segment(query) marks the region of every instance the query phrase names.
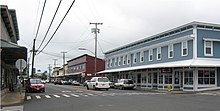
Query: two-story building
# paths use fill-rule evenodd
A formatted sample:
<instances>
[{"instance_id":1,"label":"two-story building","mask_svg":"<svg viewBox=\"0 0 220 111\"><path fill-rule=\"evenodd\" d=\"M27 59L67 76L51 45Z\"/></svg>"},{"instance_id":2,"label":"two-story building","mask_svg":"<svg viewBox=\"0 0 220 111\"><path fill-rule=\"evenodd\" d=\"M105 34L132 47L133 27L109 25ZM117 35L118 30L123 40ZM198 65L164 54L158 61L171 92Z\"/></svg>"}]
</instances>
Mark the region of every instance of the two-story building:
<instances>
[{"instance_id":1,"label":"two-story building","mask_svg":"<svg viewBox=\"0 0 220 111\"><path fill-rule=\"evenodd\" d=\"M106 69L98 73L104 74L108 74L108 76L111 80L116 81L121 78L128 78L133 79L136 84L138 88L161 89L167 89L168 84L172 85L172 90L178 90L197 91L211 89L220 89L220 24L216 24L197 22L192 22L187 24L186 24L164 32L143 39L109 51L105 53L106 63Z\"/></svg>"},{"instance_id":2,"label":"two-story building","mask_svg":"<svg viewBox=\"0 0 220 111\"><path fill-rule=\"evenodd\" d=\"M78 57L72 59L68 61L67 62L68 66L67 64L68 69L67 67L67 72L66 77L69 79L77 80L77 81L82 83L83 82L86 80L91 79L91 77L95 76L95 57L85 54L83 55L82 55ZM105 61L103 60L104 59L96 58L97 63L96 63L97 65L96 70L97 72L102 71L105 69Z\"/></svg>"},{"instance_id":3,"label":"two-story building","mask_svg":"<svg viewBox=\"0 0 220 111\"><path fill-rule=\"evenodd\" d=\"M3 93L9 91L13 91L14 87L19 84L17 84L19 74L18 70L15 66L16 61L19 59L24 59L26 62L27 58L27 48L23 47L18 45L17 41L20 39L19 34L19 30L17 20L16 11L13 9L7 9L9 8L5 5L0 5L1 15L0 20L1 18L0 26L1 24L0 31L1 35L0 36L0 57L1 55L0 64L1 68L0 69L0 74L1 72L0 78L1 92ZM25 76L27 75L22 75Z\"/></svg>"}]
</instances>

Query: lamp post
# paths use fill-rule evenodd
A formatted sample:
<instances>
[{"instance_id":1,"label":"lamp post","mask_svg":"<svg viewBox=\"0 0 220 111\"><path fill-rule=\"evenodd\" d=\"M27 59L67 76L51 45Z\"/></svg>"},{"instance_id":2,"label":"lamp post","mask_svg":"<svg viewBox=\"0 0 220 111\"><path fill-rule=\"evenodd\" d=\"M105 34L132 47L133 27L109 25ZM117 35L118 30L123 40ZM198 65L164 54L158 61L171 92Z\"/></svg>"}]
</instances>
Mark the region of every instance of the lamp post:
<instances>
[{"instance_id":1,"label":"lamp post","mask_svg":"<svg viewBox=\"0 0 220 111\"><path fill-rule=\"evenodd\" d=\"M96 76L96 75L97 67L96 69L97 65L97 60L96 62L97 58L96 56L95 56L94 61L94 76ZM93 54L96 55L95 53L88 49L84 48L77 48L80 50L86 50Z\"/></svg>"}]
</instances>

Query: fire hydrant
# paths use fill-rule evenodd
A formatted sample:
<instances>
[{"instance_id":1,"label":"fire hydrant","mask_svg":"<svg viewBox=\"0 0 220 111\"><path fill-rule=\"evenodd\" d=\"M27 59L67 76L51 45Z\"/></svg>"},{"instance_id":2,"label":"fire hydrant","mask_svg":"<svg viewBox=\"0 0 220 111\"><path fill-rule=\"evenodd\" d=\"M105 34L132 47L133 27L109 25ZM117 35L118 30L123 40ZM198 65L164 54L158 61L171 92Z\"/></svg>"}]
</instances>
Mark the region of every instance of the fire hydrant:
<instances>
[{"instance_id":1,"label":"fire hydrant","mask_svg":"<svg viewBox=\"0 0 220 111\"><path fill-rule=\"evenodd\" d=\"M171 85L169 83L167 88L168 90L168 92L171 92Z\"/></svg>"}]
</instances>

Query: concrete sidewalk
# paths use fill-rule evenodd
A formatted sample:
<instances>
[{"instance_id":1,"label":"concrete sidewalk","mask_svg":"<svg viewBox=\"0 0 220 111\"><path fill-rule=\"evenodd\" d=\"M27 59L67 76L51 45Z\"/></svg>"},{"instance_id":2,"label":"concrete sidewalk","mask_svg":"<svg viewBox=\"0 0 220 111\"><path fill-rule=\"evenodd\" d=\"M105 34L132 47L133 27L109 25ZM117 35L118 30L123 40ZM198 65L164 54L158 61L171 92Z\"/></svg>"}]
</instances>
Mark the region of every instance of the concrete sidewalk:
<instances>
[{"instance_id":1,"label":"concrete sidewalk","mask_svg":"<svg viewBox=\"0 0 220 111\"><path fill-rule=\"evenodd\" d=\"M0 111L23 111L23 104L25 96L25 90L22 90L21 94L19 90L18 92L17 90L13 92L8 92L1 97L1 107Z\"/></svg>"}]
</instances>

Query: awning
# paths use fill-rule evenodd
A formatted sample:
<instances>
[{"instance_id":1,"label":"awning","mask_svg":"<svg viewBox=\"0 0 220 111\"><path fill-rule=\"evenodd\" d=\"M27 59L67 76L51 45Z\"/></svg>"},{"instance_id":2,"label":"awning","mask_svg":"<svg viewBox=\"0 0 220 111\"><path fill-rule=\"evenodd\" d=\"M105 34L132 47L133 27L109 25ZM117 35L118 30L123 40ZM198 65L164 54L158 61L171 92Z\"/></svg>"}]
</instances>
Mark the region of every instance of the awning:
<instances>
[{"instance_id":1,"label":"awning","mask_svg":"<svg viewBox=\"0 0 220 111\"><path fill-rule=\"evenodd\" d=\"M14 43L6 41L1 39L0 41L1 55L2 56L1 59L2 60L6 63L8 64L15 65L16 60L18 59L22 59L27 60L27 48L25 47L20 46Z\"/></svg>"},{"instance_id":2,"label":"awning","mask_svg":"<svg viewBox=\"0 0 220 111\"><path fill-rule=\"evenodd\" d=\"M203 58L200 58L196 59L187 60L179 61L171 62L161 63L149 65L144 65L140 66L130 67L115 69L114 69L105 70L97 73L101 74L105 73L118 72L127 71L138 70L142 69L157 68L163 68L180 67L220 67L220 59L209 59Z\"/></svg>"},{"instance_id":3,"label":"awning","mask_svg":"<svg viewBox=\"0 0 220 111\"><path fill-rule=\"evenodd\" d=\"M79 75L85 72L77 72L75 73L70 73L64 75L66 76L70 76Z\"/></svg>"}]
</instances>

